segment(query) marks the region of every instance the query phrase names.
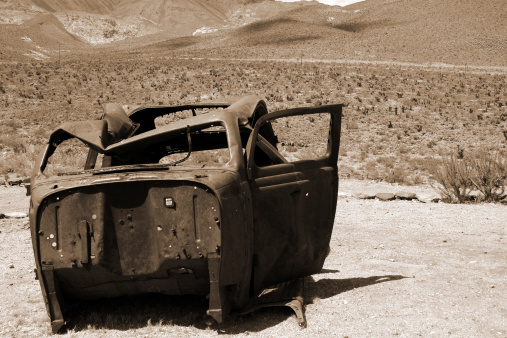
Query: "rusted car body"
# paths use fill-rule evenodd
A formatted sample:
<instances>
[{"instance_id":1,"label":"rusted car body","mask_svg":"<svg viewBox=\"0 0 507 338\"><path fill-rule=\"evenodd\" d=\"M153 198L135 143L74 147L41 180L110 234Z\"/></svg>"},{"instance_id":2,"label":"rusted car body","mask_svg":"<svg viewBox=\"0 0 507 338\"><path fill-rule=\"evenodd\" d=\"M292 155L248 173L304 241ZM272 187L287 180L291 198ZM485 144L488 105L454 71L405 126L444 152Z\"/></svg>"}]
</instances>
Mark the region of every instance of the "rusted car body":
<instances>
[{"instance_id":1,"label":"rusted car body","mask_svg":"<svg viewBox=\"0 0 507 338\"><path fill-rule=\"evenodd\" d=\"M305 324L301 297L302 277L320 272L328 251L335 213L338 187L337 165L341 119L341 105L300 108L268 113L265 102L250 95L232 105L222 104L144 107L125 113L121 106L107 105L102 120L65 123L52 134L31 178L30 224L38 277L54 333L64 325L65 304L76 299L90 299L156 292L172 295L209 295L209 315L221 323L231 311L246 311L267 305L288 305L295 309L301 325ZM289 161L277 151L277 139L270 122L281 117L304 116L308 114L329 115L328 130L322 130L327 139L325 154L311 160ZM88 153L81 170L45 175L45 171L55 150L67 139L77 139L85 145ZM197 151L212 152L218 150L225 151L227 159L218 164L202 165L189 160ZM179 119L160 127L155 127L155 119L185 110L192 111L194 116ZM261 296L275 290L274 285L286 290L261 303ZM181 158L162 164L159 159L169 154L179 154ZM197 116L196 109L210 111Z\"/></svg>"}]
</instances>

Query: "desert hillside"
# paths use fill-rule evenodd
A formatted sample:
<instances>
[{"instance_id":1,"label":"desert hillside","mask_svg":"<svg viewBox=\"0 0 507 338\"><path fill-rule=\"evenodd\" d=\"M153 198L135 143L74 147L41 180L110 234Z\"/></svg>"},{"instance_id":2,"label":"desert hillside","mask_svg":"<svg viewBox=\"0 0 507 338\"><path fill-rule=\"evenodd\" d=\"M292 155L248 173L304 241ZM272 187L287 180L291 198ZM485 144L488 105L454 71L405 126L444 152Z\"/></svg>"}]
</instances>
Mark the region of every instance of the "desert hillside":
<instances>
[{"instance_id":1,"label":"desert hillside","mask_svg":"<svg viewBox=\"0 0 507 338\"><path fill-rule=\"evenodd\" d=\"M71 11L83 11L92 13L105 14L110 12L118 5L123 1L121 0L93 0L89 1L69 0L29 0L32 4L46 10L50 12Z\"/></svg>"},{"instance_id":2,"label":"desert hillside","mask_svg":"<svg viewBox=\"0 0 507 338\"><path fill-rule=\"evenodd\" d=\"M106 0L80 1L38 0L24 0L20 3L11 0L7 0L0 3L0 23L8 25L17 25L24 26L28 21L36 19L41 20L40 16L54 15L63 26L65 30L91 45L103 44L125 39L158 33L167 38L190 35L197 29L204 26L221 25L228 20L228 15L232 13L236 7L246 5L242 0L194 0L190 1L176 0L158 0L149 2L137 0ZM3 39L7 45L15 44L20 36L12 33ZM75 46L69 45L70 50L79 50L79 45Z\"/></svg>"},{"instance_id":3,"label":"desert hillside","mask_svg":"<svg viewBox=\"0 0 507 338\"><path fill-rule=\"evenodd\" d=\"M344 7L326 5L315 2L300 2L288 3L273 1L218 0L166 1L115 0L73 1L45 0L24 0L19 3L7 0L0 3L0 26L3 49L0 55L2 61L20 61L34 59L29 47L19 41L26 36L40 48L55 50L55 40L71 53L95 52L99 49L112 50L138 50L144 53L179 53L196 57L272 58L341 59L472 65L506 66L507 37L507 7L504 0L494 0L486 2L421 0L368 0ZM49 13L61 24L51 21L57 31L31 29L33 20L48 20ZM198 36L192 43L173 43L188 38ZM53 59L57 53L47 53ZM76 38L69 39L69 34Z\"/></svg>"},{"instance_id":4,"label":"desert hillside","mask_svg":"<svg viewBox=\"0 0 507 338\"><path fill-rule=\"evenodd\" d=\"M456 64L496 65L501 66L507 65L504 55L507 50L507 22L501 18L507 14L507 8L504 1L497 0L486 3L455 1L417 1L400 0L387 2L367 1L343 8L314 4L288 11L267 19L257 21L223 36L213 48L218 54L223 45L237 49L239 55L252 51L249 47L253 44L257 54L278 56L284 58L294 56L294 52L304 55L308 58L337 59L384 60L418 62L436 62Z\"/></svg>"}]
</instances>

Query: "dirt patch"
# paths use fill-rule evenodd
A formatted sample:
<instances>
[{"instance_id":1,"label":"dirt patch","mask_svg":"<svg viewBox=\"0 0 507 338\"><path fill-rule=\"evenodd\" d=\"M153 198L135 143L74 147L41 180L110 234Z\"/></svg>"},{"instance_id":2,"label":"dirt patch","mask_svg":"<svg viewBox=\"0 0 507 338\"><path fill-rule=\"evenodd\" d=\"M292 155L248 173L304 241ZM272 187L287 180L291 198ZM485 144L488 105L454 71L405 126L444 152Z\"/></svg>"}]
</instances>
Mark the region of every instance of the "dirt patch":
<instances>
[{"instance_id":1,"label":"dirt patch","mask_svg":"<svg viewBox=\"0 0 507 338\"><path fill-rule=\"evenodd\" d=\"M13 187L2 185L0 185L0 213L17 212L23 212L28 213L29 205L29 196L26 196L26 191L25 187L21 187L17 186Z\"/></svg>"},{"instance_id":2,"label":"dirt patch","mask_svg":"<svg viewBox=\"0 0 507 338\"><path fill-rule=\"evenodd\" d=\"M381 187L396 192L395 186L381 186L359 181L341 181L340 192L346 194L339 198L330 254L321 273L306 279L305 297L308 328L299 330L294 314L287 308L273 308L263 309L246 316L233 316L219 327L205 315L206 299L197 297L169 297L161 296L135 297L95 302L73 309L70 317L72 328L69 334L80 336L104 336L175 335L212 336L221 333L266 336L396 336L507 336L507 237L505 226L507 206L491 204L469 205L455 205L399 201L383 202L375 200L362 200L347 196L370 189L377 193ZM42 336L51 333L39 286L32 271L34 264L28 223L26 219L0 219L0 304L0 335ZM0 188L0 213L6 207L13 211L26 211L28 204L22 187ZM432 192L424 186L410 189L417 194Z\"/></svg>"}]
</instances>

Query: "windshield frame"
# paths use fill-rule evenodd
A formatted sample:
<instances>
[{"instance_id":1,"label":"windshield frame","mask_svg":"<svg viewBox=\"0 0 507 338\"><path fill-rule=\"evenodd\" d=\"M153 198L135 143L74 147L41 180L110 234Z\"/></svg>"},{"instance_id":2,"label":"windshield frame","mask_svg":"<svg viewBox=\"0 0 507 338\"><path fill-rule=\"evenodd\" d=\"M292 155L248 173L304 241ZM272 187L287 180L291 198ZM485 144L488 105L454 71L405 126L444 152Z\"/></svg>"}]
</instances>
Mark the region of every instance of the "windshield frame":
<instances>
[{"instance_id":1,"label":"windshield frame","mask_svg":"<svg viewBox=\"0 0 507 338\"><path fill-rule=\"evenodd\" d=\"M205 114L176 121L168 125L139 134L110 145L104 148L93 143L89 143L78 135L73 135L66 130L61 128L56 130L51 136L40 160L38 164L35 168L36 172L35 177L51 178L43 174L49 160L57 147L64 141L71 138L76 138L89 147L92 151L109 156L120 156L125 153L139 151L164 140L180 135L188 129L192 131L208 128L211 125L216 126L220 125L224 127L229 151L229 161L222 165L210 167L215 168L229 169L237 171L244 167L244 162L239 127L242 122L235 113L225 110L215 111ZM105 173L134 170L162 170L170 168L172 164L164 164L154 163L152 164L131 164L122 166L106 167L99 169L86 169L70 172L58 173L56 176ZM177 167L185 167L184 162Z\"/></svg>"}]
</instances>

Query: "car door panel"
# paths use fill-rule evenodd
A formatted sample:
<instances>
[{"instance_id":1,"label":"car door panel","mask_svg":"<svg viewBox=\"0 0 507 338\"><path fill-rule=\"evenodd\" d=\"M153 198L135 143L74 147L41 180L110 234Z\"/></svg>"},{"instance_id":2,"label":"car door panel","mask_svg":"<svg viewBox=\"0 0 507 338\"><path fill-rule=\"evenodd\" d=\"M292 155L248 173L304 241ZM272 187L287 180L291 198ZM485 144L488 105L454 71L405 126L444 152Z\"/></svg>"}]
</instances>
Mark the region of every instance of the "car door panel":
<instances>
[{"instance_id":1,"label":"car door panel","mask_svg":"<svg viewBox=\"0 0 507 338\"><path fill-rule=\"evenodd\" d=\"M341 105L313 108L302 108L272 113L261 118L255 126L247 145L247 168L251 190L254 221L253 289L258 290L273 284L316 273L321 269L328 251L336 207L337 191L338 186L337 163L341 118ZM289 162L279 154L285 164L257 166L254 160L255 151L261 151L257 135L263 124L272 119L289 116L305 115L314 113L329 113L331 117L329 131L323 130L328 139L326 155L307 160ZM277 151L274 146L268 155L273 156Z\"/></svg>"}]
</instances>

